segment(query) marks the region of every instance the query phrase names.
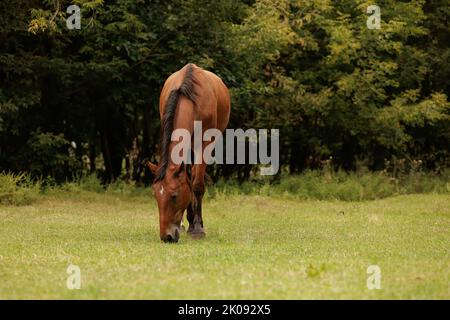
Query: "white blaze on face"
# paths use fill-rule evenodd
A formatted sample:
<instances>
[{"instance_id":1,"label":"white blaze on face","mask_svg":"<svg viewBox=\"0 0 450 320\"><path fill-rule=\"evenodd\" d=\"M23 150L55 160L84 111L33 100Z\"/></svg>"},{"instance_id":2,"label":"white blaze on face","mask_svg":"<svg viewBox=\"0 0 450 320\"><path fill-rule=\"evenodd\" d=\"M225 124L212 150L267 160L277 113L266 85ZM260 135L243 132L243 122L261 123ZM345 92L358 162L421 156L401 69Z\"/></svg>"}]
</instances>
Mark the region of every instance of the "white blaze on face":
<instances>
[{"instance_id":1,"label":"white blaze on face","mask_svg":"<svg viewBox=\"0 0 450 320\"><path fill-rule=\"evenodd\" d=\"M159 192L162 196L164 193L164 188L161 184L161 188Z\"/></svg>"}]
</instances>

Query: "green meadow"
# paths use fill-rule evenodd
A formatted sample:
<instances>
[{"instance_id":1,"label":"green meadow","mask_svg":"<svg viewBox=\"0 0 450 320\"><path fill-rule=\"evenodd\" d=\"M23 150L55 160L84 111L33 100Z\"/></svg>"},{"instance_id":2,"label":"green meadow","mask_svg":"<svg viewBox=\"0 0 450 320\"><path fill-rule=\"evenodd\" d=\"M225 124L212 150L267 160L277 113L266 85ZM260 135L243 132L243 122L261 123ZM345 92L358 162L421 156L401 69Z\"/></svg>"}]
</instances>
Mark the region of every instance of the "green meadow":
<instances>
[{"instance_id":1,"label":"green meadow","mask_svg":"<svg viewBox=\"0 0 450 320\"><path fill-rule=\"evenodd\" d=\"M150 188L131 191L119 188L99 191L68 184L39 193L32 202L20 205L0 204L0 299L256 299L448 299L450 295L450 196L448 192L432 192L421 194L399 194L371 200L321 200L279 192L272 195L263 187L259 191L233 192L211 187L204 202L204 217L207 236L202 240L193 240L184 232L178 244L166 244L159 241L157 207ZM71 264L80 268L81 289L68 289L68 268ZM379 267L381 288L369 290L367 283L372 275L367 268L373 264Z\"/></svg>"}]
</instances>

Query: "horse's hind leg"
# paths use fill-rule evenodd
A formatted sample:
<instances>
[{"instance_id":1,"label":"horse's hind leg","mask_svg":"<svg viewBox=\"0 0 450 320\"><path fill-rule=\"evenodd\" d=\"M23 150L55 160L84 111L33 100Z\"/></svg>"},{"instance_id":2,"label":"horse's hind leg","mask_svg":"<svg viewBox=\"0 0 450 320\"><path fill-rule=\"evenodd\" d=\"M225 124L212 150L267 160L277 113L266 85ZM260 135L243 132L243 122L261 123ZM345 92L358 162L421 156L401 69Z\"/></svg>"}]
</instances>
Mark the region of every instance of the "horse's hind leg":
<instances>
[{"instance_id":1,"label":"horse's hind leg","mask_svg":"<svg viewBox=\"0 0 450 320\"><path fill-rule=\"evenodd\" d=\"M205 232L203 227L202 210L202 199L205 192L205 188L204 177L206 167L205 164L200 164L193 167L193 181L192 186L194 197L187 209L187 219L189 223L188 231L187 232L191 235L196 238L201 238L205 236Z\"/></svg>"}]
</instances>

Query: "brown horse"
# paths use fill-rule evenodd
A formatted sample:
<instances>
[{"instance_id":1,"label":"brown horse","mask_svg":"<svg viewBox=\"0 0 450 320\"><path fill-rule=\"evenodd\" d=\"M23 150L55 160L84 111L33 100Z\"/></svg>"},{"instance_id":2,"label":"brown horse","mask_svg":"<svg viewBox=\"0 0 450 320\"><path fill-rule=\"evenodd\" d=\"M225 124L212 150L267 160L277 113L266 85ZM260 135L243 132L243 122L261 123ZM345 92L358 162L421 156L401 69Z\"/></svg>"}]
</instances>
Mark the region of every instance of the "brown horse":
<instances>
[{"instance_id":1,"label":"brown horse","mask_svg":"<svg viewBox=\"0 0 450 320\"><path fill-rule=\"evenodd\" d=\"M203 226L202 211L202 200L205 190L205 174L206 166L204 162L192 165L183 163L177 165L170 157L173 146L179 142L171 140L172 132L179 128L188 130L192 138L194 130L194 121L202 121L202 133L208 129L217 129L223 132L229 122L230 108L230 96L227 88L218 76L193 64L188 64L168 77L160 94L159 108L161 120L161 154L159 164L146 163L156 176L153 185L159 210L160 232L160 239L166 242L177 242L180 235L180 228L184 212L187 208L187 219L189 223L188 233L195 237L204 237L205 233ZM204 148L215 141L202 143L202 155Z\"/></svg>"}]
</instances>

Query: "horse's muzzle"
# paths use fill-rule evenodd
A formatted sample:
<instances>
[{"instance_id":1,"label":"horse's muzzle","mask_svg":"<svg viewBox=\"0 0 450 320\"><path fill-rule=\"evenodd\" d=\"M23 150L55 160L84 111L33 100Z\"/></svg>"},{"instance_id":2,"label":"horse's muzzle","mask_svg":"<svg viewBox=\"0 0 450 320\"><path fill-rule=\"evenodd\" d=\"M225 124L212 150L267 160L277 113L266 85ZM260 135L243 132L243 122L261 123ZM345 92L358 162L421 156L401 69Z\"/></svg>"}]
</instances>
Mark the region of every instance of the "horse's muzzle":
<instances>
[{"instance_id":1,"label":"horse's muzzle","mask_svg":"<svg viewBox=\"0 0 450 320\"><path fill-rule=\"evenodd\" d=\"M173 227L175 228L172 228L171 232L169 232L163 235L161 235L161 240L167 243L177 243L179 239L180 235L179 228L177 227Z\"/></svg>"}]
</instances>

